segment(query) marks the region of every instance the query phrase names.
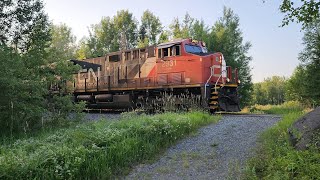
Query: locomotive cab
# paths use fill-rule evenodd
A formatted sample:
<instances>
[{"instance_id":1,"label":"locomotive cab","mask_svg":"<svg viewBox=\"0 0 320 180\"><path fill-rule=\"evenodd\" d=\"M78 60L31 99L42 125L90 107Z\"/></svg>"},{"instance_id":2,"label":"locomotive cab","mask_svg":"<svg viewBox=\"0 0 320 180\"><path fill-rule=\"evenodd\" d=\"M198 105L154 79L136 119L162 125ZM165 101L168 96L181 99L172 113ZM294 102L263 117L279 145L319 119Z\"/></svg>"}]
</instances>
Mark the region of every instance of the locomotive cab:
<instances>
[{"instance_id":1,"label":"locomotive cab","mask_svg":"<svg viewBox=\"0 0 320 180\"><path fill-rule=\"evenodd\" d=\"M212 111L225 111L236 112L240 111L237 90L239 83L237 69L232 70L232 67L226 65L226 62L221 52L214 53L208 52L205 42L189 39L179 39L171 42L161 44L157 46L157 67L158 77L163 77L158 80L164 84L175 83L174 75L181 77L178 83L189 85L198 85L204 88L201 91L202 97L208 104L208 108Z\"/></svg>"}]
</instances>

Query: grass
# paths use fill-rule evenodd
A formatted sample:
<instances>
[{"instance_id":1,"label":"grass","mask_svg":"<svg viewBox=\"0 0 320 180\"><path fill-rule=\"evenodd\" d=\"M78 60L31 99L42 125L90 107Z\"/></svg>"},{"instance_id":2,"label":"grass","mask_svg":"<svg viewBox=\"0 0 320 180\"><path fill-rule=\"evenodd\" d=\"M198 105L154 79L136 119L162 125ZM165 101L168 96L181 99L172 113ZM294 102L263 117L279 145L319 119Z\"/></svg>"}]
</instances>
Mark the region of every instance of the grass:
<instances>
[{"instance_id":1,"label":"grass","mask_svg":"<svg viewBox=\"0 0 320 180\"><path fill-rule=\"evenodd\" d=\"M281 121L278 122L277 125L266 131L262 134L259 140L259 145L256 151L256 155L248 162L245 173L245 179L319 179L320 175L320 150L314 147L304 151L299 151L293 148L289 142L288 129L295 121L305 113L301 107L295 103L286 103L288 104L273 106L258 106L257 110L267 113L280 114L283 116Z\"/></svg>"},{"instance_id":2,"label":"grass","mask_svg":"<svg viewBox=\"0 0 320 180\"><path fill-rule=\"evenodd\" d=\"M152 116L144 115L137 115L133 113L127 113L122 116L121 120L112 122L105 120L81 124L77 126L59 130L53 133L43 134L39 136L17 140L11 143L7 143L0 145L0 179L111 179L122 175L135 164L150 159L167 147L171 145L180 139L194 132L200 127L218 121L220 117L200 112L191 112L182 114L174 113L165 113Z\"/></svg>"}]
</instances>

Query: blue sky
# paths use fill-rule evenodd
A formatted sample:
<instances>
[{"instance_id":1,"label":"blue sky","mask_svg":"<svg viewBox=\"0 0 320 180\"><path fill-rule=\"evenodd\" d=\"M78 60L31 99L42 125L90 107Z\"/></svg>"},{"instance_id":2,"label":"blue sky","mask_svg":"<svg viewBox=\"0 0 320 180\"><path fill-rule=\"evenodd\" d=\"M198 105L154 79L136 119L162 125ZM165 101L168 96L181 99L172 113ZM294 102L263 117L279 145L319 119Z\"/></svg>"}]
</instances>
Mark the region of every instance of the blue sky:
<instances>
[{"instance_id":1,"label":"blue sky","mask_svg":"<svg viewBox=\"0 0 320 180\"><path fill-rule=\"evenodd\" d=\"M251 42L252 46L248 54L254 58L251 63L253 79L253 82L259 82L270 76L277 75L289 77L299 62L297 57L299 53L304 47L301 45L303 33L300 25L293 23L285 27L280 27L283 16L279 10L280 1L268 1L264 4L262 0L245 0L241 1L237 0L192 0L188 1L170 0L126 0L118 0L116 1L106 0L44 0L46 12L48 13L49 17L55 24L60 23L65 23L71 27L78 40L84 36L88 35L88 27L99 22L103 16L114 16L118 10L127 9L139 20L144 10L148 9L160 18L163 25L167 27L172 21L174 17L182 18L187 11L193 17L199 19L203 19L207 25L211 27L218 18L222 16L223 6L229 7L240 17L240 27L243 33L244 40Z\"/></svg>"}]
</instances>

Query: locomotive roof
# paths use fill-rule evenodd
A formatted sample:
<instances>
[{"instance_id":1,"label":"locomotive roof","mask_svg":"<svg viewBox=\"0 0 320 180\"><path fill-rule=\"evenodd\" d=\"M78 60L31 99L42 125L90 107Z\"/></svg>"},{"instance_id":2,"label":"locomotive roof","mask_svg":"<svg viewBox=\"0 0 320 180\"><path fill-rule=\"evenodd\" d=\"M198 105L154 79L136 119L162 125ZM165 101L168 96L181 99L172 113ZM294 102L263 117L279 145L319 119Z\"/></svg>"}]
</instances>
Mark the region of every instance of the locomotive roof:
<instances>
[{"instance_id":1,"label":"locomotive roof","mask_svg":"<svg viewBox=\"0 0 320 180\"><path fill-rule=\"evenodd\" d=\"M172 46L176 44L179 44L185 40L183 39L175 39L175 40L168 42L162 43L157 46L157 48L164 48Z\"/></svg>"},{"instance_id":2,"label":"locomotive roof","mask_svg":"<svg viewBox=\"0 0 320 180\"><path fill-rule=\"evenodd\" d=\"M88 69L92 68L94 71L98 71L97 70L99 66L101 69L101 65L99 64L90 63L85 61L77 60L69 60L74 63L74 65L78 64L79 65L84 69Z\"/></svg>"}]
</instances>

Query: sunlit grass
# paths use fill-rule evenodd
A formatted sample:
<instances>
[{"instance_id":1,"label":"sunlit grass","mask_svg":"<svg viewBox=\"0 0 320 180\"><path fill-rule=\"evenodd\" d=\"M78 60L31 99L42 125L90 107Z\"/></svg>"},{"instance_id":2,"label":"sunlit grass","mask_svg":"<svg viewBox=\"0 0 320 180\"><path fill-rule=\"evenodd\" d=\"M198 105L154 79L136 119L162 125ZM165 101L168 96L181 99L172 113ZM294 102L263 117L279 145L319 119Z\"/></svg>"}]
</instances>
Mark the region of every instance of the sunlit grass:
<instances>
[{"instance_id":1,"label":"sunlit grass","mask_svg":"<svg viewBox=\"0 0 320 180\"><path fill-rule=\"evenodd\" d=\"M120 120L111 122L106 120L102 120L97 122L85 123L71 128L60 130L50 134L43 134L40 136L18 140L13 143L0 146L0 179L110 179L121 175L134 165L142 161L152 158L158 153L178 140L196 131L197 128L207 124L217 122L220 117L200 112L182 113L165 113L152 116L144 115L138 115L134 113L125 113Z\"/></svg>"},{"instance_id":2,"label":"sunlit grass","mask_svg":"<svg viewBox=\"0 0 320 180\"><path fill-rule=\"evenodd\" d=\"M283 116L282 120L277 123L278 124L266 131L261 135L258 148L256 150L256 155L248 163L245 175L245 179L318 179L320 176L320 153L318 149L314 148L304 151L299 151L293 148L289 142L288 129L297 119L302 116L305 112L301 106L295 103L290 102L282 105L274 106L259 106L256 108L267 113L278 114L284 115Z\"/></svg>"},{"instance_id":3,"label":"sunlit grass","mask_svg":"<svg viewBox=\"0 0 320 180\"><path fill-rule=\"evenodd\" d=\"M309 109L305 109L299 102L295 101L289 101L279 105L259 105L257 104L250 107L246 107L241 111L247 113L265 114L280 114L278 115L286 114L290 113L294 111L305 111Z\"/></svg>"}]
</instances>

